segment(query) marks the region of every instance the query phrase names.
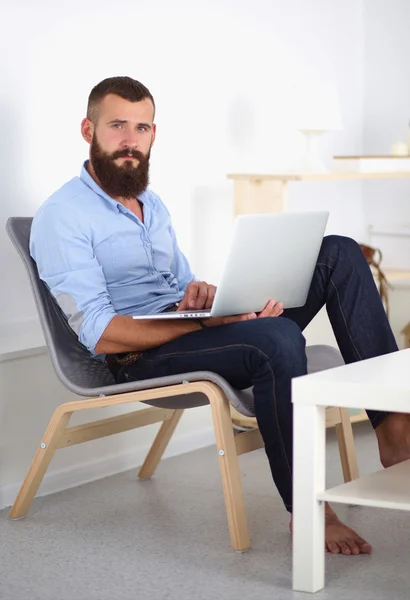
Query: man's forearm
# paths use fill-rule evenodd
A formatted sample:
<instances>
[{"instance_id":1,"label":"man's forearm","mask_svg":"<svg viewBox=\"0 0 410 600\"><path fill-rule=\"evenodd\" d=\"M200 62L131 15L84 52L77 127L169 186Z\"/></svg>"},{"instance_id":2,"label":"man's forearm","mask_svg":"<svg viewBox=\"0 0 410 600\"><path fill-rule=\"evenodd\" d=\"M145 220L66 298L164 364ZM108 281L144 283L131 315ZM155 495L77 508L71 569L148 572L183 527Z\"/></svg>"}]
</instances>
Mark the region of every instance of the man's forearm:
<instances>
[{"instance_id":1,"label":"man's forearm","mask_svg":"<svg viewBox=\"0 0 410 600\"><path fill-rule=\"evenodd\" d=\"M97 354L115 353L135 351L142 351L153 348L177 338L187 333L200 329L202 327L194 320L135 320L128 316L117 315L113 318L104 331L95 348Z\"/></svg>"}]
</instances>

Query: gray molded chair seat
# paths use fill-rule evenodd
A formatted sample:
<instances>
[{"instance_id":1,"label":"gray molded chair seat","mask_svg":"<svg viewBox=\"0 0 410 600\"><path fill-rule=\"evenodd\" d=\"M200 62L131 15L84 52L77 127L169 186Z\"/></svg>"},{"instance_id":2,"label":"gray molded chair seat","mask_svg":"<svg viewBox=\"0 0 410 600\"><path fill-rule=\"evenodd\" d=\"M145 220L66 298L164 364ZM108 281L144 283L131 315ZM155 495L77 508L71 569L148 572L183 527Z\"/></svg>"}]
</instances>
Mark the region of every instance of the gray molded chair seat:
<instances>
[{"instance_id":1,"label":"gray molded chair seat","mask_svg":"<svg viewBox=\"0 0 410 600\"><path fill-rule=\"evenodd\" d=\"M29 253L29 242L32 218L14 217L7 221L7 231L26 267L51 361L58 378L68 390L87 399L65 403L56 409L10 513L10 518L18 518L26 514L56 449L156 422L162 422L162 426L144 463L139 472L139 476L145 478L152 475L184 410L211 403L229 526L232 545L237 551L250 547L240 477L236 455L261 446L262 442L258 430L241 435L240 450L232 430L232 423L228 402L240 413L249 417L254 415L252 390L239 391L232 388L225 379L213 372L203 371L117 384L106 364L92 357L86 348L81 345L45 284L40 280L36 265ZM100 421L97 426L90 424L67 428L68 422L73 412L98 407L133 402L138 401L155 407ZM337 350L328 346L313 346L307 348L309 373L344 364L342 358ZM250 433L252 437L252 444L246 447L243 441Z\"/></svg>"}]
</instances>

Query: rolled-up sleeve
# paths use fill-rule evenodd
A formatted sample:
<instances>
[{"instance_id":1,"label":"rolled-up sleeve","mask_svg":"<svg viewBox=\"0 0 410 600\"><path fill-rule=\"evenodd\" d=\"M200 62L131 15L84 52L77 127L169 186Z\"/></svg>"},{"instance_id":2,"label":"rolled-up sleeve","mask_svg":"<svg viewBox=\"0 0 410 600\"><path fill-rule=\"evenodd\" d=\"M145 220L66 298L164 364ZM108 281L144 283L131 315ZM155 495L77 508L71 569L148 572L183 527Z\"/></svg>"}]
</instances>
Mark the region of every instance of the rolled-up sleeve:
<instances>
[{"instance_id":1,"label":"rolled-up sleeve","mask_svg":"<svg viewBox=\"0 0 410 600\"><path fill-rule=\"evenodd\" d=\"M31 255L36 262L40 277L48 287L66 316L70 326L78 336L79 340L90 352L94 353L97 344L108 324L116 315L109 296L102 267L97 260L93 250L91 226L81 217L69 209L62 210L50 205L40 210L34 218L31 232L30 245Z\"/></svg>"}]
</instances>

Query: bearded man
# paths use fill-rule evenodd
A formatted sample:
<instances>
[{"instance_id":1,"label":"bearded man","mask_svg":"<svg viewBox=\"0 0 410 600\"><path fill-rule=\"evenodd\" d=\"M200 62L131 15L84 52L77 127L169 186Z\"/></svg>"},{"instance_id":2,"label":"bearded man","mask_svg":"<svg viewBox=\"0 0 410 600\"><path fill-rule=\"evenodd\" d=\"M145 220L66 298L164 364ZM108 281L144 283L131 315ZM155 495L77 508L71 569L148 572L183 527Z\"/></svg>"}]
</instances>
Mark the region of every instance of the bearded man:
<instances>
[{"instance_id":1,"label":"bearded man","mask_svg":"<svg viewBox=\"0 0 410 600\"><path fill-rule=\"evenodd\" d=\"M369 268L360 248L352 239L339 236L324 237L306 304L300 308L284 310L280 301L270 300L262 312L205 320L133 320L132 315L148 315L170 310L211 308L216 287L195 279L185 255L179 249L169 213L161 199L149 187L149 157L156 135L154 98L143 84L128 77L113 77L96 84L89 97L87 115L81 125L82 136L90 146L89 160L84 163L80 176L72 179L50 197L37 212L33 221L30 248L41 278L53 294L80 342L97 358L106 361L118 382L153 378L193 371L214 371L239 390L253 386L256 415L274 480L287 510L292 512L292 428L291 379L306 373L305 341L301 332L325 304L343 357L347 363L395 351L397 347ZM389 466L410 457L410 429L407 415L367 411L377 436L382 465ZM371 552L371 546L339 520L327 504L325 547L330 552L351 555Z\"/></svg>"}]
</instances>

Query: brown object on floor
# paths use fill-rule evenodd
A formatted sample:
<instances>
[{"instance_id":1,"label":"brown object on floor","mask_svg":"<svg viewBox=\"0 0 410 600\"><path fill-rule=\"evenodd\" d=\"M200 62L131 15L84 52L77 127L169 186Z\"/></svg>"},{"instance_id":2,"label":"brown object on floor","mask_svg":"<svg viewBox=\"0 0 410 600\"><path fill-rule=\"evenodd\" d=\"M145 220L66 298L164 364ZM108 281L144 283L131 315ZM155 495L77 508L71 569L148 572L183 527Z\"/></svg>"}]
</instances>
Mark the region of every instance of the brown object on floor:
<instances>
[{"instance_id":1,"label":"brown object on floor","mask_svg":"<svg viewBox=\"0 0 410 600\"><path fill-rule=\"evenodd\" d=\"M388 290L391 286L388 281L383 271L380 266L383 256L381 250L365 244L360 244L363 253L369 265L375 272L378 284L378 288L380 297L386 312L387 317L389 318L389 305Z\"/></svg>"},{"instance_id":2,"label":"brown object on floor","mask_svg":"<svg viewBox=\"0 0 410 600\"><path fill-rule=\"evenodd\" d=\"M401 333L404 337L404 349L410 348L410 322L406 324L406 325L401 332Z\"/></svg>"}]
</instances>

